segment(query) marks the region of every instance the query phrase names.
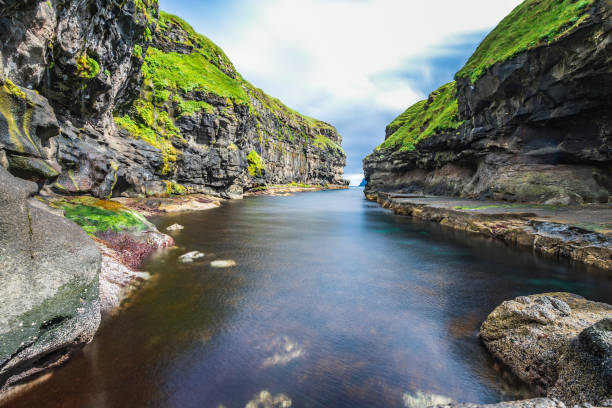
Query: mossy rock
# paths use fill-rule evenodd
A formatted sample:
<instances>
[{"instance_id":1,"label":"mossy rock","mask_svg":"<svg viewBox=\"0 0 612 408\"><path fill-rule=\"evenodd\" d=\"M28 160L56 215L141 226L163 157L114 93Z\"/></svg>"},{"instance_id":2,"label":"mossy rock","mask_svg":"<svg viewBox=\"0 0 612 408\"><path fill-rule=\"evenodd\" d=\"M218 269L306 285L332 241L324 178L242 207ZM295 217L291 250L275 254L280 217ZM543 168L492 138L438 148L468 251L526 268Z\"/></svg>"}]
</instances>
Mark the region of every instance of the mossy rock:
<instances>
[{"instance_id":1,"label":"mossy rock","mask_svg":"<svg viewBox=\"0 0 612 408\"><path fill-rule=\"evenodd\" d=\"M18 86L8 79L0 80L0 147L9 152L36 157L44 157L43 149L41 144L50 138L56 136L59 132L59 126L53 110L46 99L32 91Z\"/></svg>"},{"instance_id":2,"label":"mossy rock","mask_svg":"<svg viewBox=\"0 0 612 408\"><path fill-rule=\"evenodd\" d=\"M9 170L14 174L27 179L33 178L38 179L50 179L58 176L59 174L56 170L47 163L41 159L27 156L11 155L8 156L9 166Z\"/></svg>"},{"instance_id":3,"label":"mossy rock","mask_svg":"<svg viewBox=\"0 0 612 408\"><path fill-rule=\"evenodd\" d=\"M142 231L153 228L152 224L145 219L142 215L123 206L121 204L111 200L103 200L91 197L78 197L57 201L53 204L63 209L65 213L65 217L73 221L80 226L86 232L91 235L97 235L105 232L138 231Z\"/></svg>"}]
</instances>

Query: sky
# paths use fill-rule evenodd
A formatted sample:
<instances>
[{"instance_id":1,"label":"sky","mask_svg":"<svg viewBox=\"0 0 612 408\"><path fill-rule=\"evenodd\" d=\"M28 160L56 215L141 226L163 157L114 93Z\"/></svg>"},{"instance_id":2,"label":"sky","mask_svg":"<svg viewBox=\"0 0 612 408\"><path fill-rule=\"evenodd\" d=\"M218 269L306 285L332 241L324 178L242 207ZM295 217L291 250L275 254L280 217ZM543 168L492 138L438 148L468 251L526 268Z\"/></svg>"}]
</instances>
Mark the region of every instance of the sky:
<instances>
[{"instance_id":1,"label":"sky","mask_svg":"<svg viewBox=\"0 0 612 408\"><path fill-rule=\"evenodd\" d=\"M426 98L430 92L453 79L454 73L460 69L487 33L522 0L176 0L159 0L160 8L182 18L221 47L245 79L301 113L328 122L337 128L343 138L343 147L347 154L346 177L358 184L362 178L362 159L384 140L385 126L412 104Z\"/></svg>"}]
</instances>

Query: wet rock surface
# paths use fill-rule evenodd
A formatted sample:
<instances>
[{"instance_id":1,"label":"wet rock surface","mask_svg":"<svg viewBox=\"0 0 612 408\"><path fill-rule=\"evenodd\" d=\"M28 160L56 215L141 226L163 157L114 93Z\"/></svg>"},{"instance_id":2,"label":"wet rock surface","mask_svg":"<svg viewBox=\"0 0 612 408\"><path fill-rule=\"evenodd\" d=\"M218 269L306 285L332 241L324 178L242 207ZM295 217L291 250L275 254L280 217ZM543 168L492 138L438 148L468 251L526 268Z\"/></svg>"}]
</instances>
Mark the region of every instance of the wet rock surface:
<instances>
[{"instance_id":1,"label":"wet rock surface","mask_svg":"<svg viewBox=\"0 0 612 408\"><path fill-rule=\"evenodd\" d=\"M543 295L522 296L510 301L506 301L492 312L481 326L480 336L487 349L498 359L506 365L522 380L538 387L546 396L560 400L569 405L588 403L593 405L606 404L612 397L610 363L612 356L612 305L589 301L579 296L566 293L541 294Z\"/></svg>"},{"instance_id":2,"label":"wet rock surface","mask_svg":"<svg viewBox=\"0 0 612 408\"><path fill-rule=\"evenodd\" d=\"M495 404L474 404L468 403L440 405L433 405L433 407L442 408L477 408L481 407L494 408L566 408L566 404L556 399L546 398L535 398L526 400L502 402Z\"/></svg>"},{"instance_id":3,"label":"wet rock surface","mask_svg":"<svg viewBox=\"0 0 612 408\"><path fill-rule=\"evenodd\" d=\"M470 200L448 197L436 197L405 194L369 193L365 195L369 200L376 201L383 207L393 210L396 214L407 215L438 223L448 227L501 240L509 244L530 248L540 255L555 258L568 258L581 263L612 271L612 241L610 230L612 223L612 210L608 205L564 207L509 204L509 202Z\"/></svg>"},{"instance_id":4,"label":"wet rock surface","mask_svg":"<svg viewBox=\"0 0 612 408\"><path fill-rule=\"evenodd\" d=\"M99 253L93 241L74 223L28 203L27 199L37 191L36 184L15 178L0 166L0 310L0 393L7 388L66 360L73 351L91 340L100 323L100 307L98 297L98 276L101 261Z\"/></svg>"},{"instance_id":5,"label":"wet rock surface","mask_svg":"<svg viewBox=\"0 0 612 408\"><path fill-rule=\"evenodd\" d=\"M590 17L573 32L557 41L519 54L511 59L495 64L472 84L469 78L458 78L457 83L459 119L466 121L457 132L443 133L421 140L412 151L375 151L364 159L364 171L367 182L366 193L385 192L410 192L487 199L557 204L608 203L612 192L610 135L612 124L609 96L612 92L612 23L610 2L598 0L590 11Z\"/></svg>"}]
</instances>

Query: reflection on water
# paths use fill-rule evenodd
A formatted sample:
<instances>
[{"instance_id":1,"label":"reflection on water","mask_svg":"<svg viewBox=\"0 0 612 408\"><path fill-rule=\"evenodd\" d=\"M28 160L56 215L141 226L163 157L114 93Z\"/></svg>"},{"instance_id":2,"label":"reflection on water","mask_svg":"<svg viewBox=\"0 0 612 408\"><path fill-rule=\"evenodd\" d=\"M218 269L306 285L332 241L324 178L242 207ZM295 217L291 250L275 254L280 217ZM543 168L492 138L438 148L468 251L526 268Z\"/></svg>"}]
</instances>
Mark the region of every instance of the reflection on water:
<instances>
[{"instance_id":1,"label":"reflection on water","mask_svg":"<svg viewBox=\"0 0 612 408\"><path fill-rule=\"evenodd\" d=\"M419 407L433 401L488 402L532 396L531 391L518 385L511 376L499 369L477 340L478 327L487 314L502 301L520 295L556 290L569 290L599 301L612 302L612 280L604 274L535 257L527 251L505 247L500 243L394 215L363 200L360 190L300 194L292 197L260 197L234 202L206 212L167 216L156 220L161 229L178 222L186 228L173 234L179 248L153 257L147 266L156 279L132 300L128 308L103 326L96 339L51 378L8 406L15 407L274 407ZM206 256L190 264L179 263L178 256L190 251L201 251Z\"/></svg>"}]
</instances>

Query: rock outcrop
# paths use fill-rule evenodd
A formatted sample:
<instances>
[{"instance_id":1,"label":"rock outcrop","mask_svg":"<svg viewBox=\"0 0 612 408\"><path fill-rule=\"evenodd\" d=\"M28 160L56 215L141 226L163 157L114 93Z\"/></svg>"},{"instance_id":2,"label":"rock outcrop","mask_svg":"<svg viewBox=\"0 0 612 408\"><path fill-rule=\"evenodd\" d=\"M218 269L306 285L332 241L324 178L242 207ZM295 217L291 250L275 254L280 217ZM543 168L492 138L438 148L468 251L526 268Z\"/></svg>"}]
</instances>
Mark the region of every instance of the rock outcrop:
<instances>
[{"instance_id":1,"label":"rock outcrop","mask_svg":"<svg viewBox=\"0 0 612 408\"><path fill-rule=\"evenodd\" d=\"M98 278L101 260L100 255L93 241L74 223L31 204L27 201L38 189L34 183L15 178L0 166L0 392L24 379L63 362L73 350L90 341L97 329L100 321L100 310L98 296Z\"/></svg>"},{"instance_id":2,"label":"rock outcrop","mask_svg":"<svg viewBox=\"0 0 612 408\"><path fill-rule=\"evenodd\" d=\"M505 302L489 315L480 329L480 337L489 351L524 381L535 386L549 398L555 398L570 406L585 403L603 406L612 405L612 305L589 301L579 296L566 293L552 293L539 295L524 296Z\"/></svg>"},{"instance_id":3,"label":"rock outcrop","mask_svg":"<svg viewBox=\"0 0 612 408\"><path fill-rule=\"evenodd\" d=\"M14 174L33 180L59 193L94 195L100 197L200 192L226 197L240 197L244 190L260 185L299 182L318 184L346 184L342 178L345 155L340 146L341 138L331 125L298 114L243 79L221 49L177 17L158 11L157 0L130 0L119 2L108 0L71 1L67 0L4 0L0 13L0 162Z\"/></svg>"},{"instance_id":4,"label":"rock outcrop","mask_svg":"<svg viewBox=\"0 0 612 408\"><path fill-rule=\"evenodd\" d=\"M465 67L456 76L456 82L445 85L406 111L387 127L385 142L363 161L367 182L366 193L397 191L559 204L609 202L612 189L612 108L612 5L608 0L574 1L541 1L527 0L514 11L483 41ZM540 13L538 19L531 18L531 13Z\"/></svg>"}]
</instances>

